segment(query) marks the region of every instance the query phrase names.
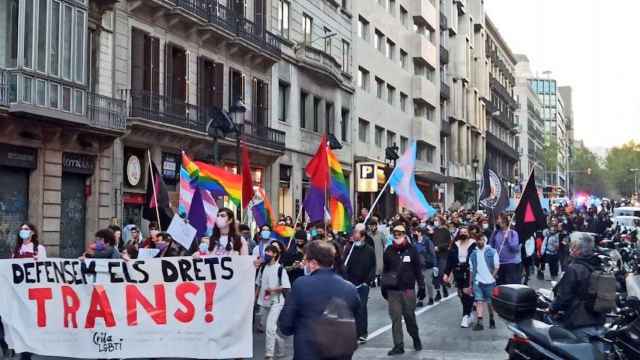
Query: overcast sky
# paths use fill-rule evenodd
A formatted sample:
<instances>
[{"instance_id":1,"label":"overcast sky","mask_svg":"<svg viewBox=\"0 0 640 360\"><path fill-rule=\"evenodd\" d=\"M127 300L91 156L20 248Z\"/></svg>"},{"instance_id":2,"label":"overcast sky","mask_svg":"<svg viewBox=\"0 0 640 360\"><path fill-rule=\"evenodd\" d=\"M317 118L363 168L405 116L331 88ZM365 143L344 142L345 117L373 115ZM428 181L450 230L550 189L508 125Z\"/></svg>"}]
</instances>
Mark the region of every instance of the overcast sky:
<instances>
[{"instance_id":1,"label":"overcast sky","mask_svg":"<svg viewBox=\"0 0 640 360\"><path fill-rule=\"evenodd\" d=\"M640 76L640 49L637 38L640 21L640 1L636 0L485 0L485 9L514 53L524 53L530 60L533 73L538 72L541 76L544 71L552 71L551 77L557 79L560 86L568 85L573 87L574 115L576 132L575 139L583 139L588 147L608 147L621 144L631 139L640 140L640 91L638 87Z\"/></svg>"}]
</instances>

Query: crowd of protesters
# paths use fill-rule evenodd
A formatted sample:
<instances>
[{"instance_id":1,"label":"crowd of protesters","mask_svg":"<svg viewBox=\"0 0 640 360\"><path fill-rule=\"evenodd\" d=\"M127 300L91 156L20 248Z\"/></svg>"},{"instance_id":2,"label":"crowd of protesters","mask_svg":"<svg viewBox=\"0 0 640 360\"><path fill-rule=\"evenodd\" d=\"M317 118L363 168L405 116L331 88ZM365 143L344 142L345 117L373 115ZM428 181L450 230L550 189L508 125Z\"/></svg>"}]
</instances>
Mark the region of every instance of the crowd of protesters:
<instances>
[{"instance_id":1,"label":"crowd of protesters","mask_svg":"<svg viewBox=\"0 0 640 360\"><path fill-rule=\"evenodd\" d=\"M462 210L442 212L428 219L420 219L408 212L383 221L363 208L351 234L335 233L324 223L311 226L295 225L290 217L281 217L279 224L295 228L294 237L288 241L277 240L270 226L261 226L253 235L248 225L237 223L233 211L223 208L218 211L212 233L195 241L191 249L185 249L166 232L161 232L157 223L150 222L144 238L139 226L130 224L122 229L115 225L98 231L83 253L82 258L118 259L137 259L142 249L156 249L155 257L193 256L252 255L256 269L256 330L265 333L265 359L284 356L283 335L295 335L294 348L297 359L319 359L314 349L318 341L312 321L322 315L335 297L343 299L355 322L357 341L364 344L368 337L367 305L371 289L379 287L388 304L392 327L393 347L387 355L404 354L403 321L417 351L422 349L415 313L416 308L436 303L449 297L449 288L454 288L461 302L461 327L479 331L484 329L483 317L488 312L490 329L496 327L490 305L492 289L498 284L527 284L532 274L543 280L547 264L552 281L566 268L568 257L568 235L575 230L602 234L611 224L605 209L599 212L596 208L576 209L556 207L548 215L548 229L528 239L519 239L517 231L512 230L511 216L504 214L493 216L481 211ZM38 232L34 225L26 223L20 226L13 257L42 259L47 256L46 248L38 242Z\"/></svg>"}]
</instances>

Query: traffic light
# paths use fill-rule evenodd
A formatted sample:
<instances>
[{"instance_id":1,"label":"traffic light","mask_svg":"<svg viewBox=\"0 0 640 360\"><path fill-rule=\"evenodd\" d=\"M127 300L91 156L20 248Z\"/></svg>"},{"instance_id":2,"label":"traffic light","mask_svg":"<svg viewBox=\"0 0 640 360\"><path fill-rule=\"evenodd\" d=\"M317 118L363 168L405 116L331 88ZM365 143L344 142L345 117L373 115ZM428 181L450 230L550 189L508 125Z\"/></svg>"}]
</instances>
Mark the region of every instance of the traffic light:
<instances>
[{"instance_id":1,"label":"traffic light","mask_svg":"<svg viewBox=\"0 0 640 360\"><path fill-rule=\"evenodd\" d=\"M587 168L587 175L592 175L592 168Z\"/></svg>"}]
</instances>

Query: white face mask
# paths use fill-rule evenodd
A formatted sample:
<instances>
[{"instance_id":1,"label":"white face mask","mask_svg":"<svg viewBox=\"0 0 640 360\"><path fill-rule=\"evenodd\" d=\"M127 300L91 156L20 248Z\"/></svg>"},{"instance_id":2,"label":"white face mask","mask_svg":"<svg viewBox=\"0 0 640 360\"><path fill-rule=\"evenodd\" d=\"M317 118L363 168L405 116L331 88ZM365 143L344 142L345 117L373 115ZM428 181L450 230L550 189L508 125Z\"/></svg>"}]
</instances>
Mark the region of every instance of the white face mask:
<instances>
[{"instance_id":1,"label":"white face mask","mask_svg":"<svg viewBox=\"0 0 640 360\"><path fill-rule=\"evenodd\" d=\"M489 224L485 223L483 223L482 226L482 228L486 230L487 229L489 228Z\"/></svg>"},{"instance_id":2,"label":"white face mask","mask_svg":"<svg viewBox=\"0 0 640 360\"><path fill-rule=\"evenodd\" d=\"M435 223L434 221L434 226L439 227L440 226L440 222L436 221Z\"/></svg>"},{"instance_id":3,"label":"white face mask","mask_svg":"<svg viewBox=\"0 0 640 360\"><path fill-rule=\"evenodd\" d=\"M216 219L216 225L219 229L223 229L227 227L228 225L227 219L225 218L219 217L217 218Z\"/></svg>"}]
</instances>

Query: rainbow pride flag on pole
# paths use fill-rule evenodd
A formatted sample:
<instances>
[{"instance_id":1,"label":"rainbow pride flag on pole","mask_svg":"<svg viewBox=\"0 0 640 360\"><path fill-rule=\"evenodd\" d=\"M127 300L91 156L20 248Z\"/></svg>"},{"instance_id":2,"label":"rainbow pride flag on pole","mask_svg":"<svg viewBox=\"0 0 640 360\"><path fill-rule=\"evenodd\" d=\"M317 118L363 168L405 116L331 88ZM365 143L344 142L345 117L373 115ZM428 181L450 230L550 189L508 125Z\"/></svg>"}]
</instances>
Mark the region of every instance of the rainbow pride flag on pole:
<instances>
[{"instance_id":1,"label":"rainbow pride flag on pole","mask_svg":"<svg viewBox=\"0 0 640 360\"><path fill-rule=\"evenodd\" d=\"M268 225L273 228L275 221L274 213L269 200L266 195L263 188L259 188L255 195L253 200L250 206L254 219L258 227L261 227L265 225Z\"/></svg>"},{"instance_id":2,"label":"rainbow pride flag on pole","mask_svg":"<svg viewBox=\"0 0 640 360\"><path fill-rule=\"evenodd\" d=\"M196 161L195 164L199 170L198 172L198 176L195 181L199 187L210 191L213 196L228 196L230 201L239 207L241 205L242 189L242 177L239 175L233 174L223 169L200 161Z\"/></svg>"},{"instance_id":3,"label":"rainbow pride flag on pole","mask_svg":"<svg viewBox=\"0 0 640 360\"><path fill-rule=\"evenodd\" d=\"M339 161L329 147L327 147L327 154L330 176L329 180L330 184L329 193L329 213L331 217L331 223L333 231L338 232L350 232L351 228L351 223L352 209L349 195L349 191L342 168Z\"/></svg>"}]
</instances>

